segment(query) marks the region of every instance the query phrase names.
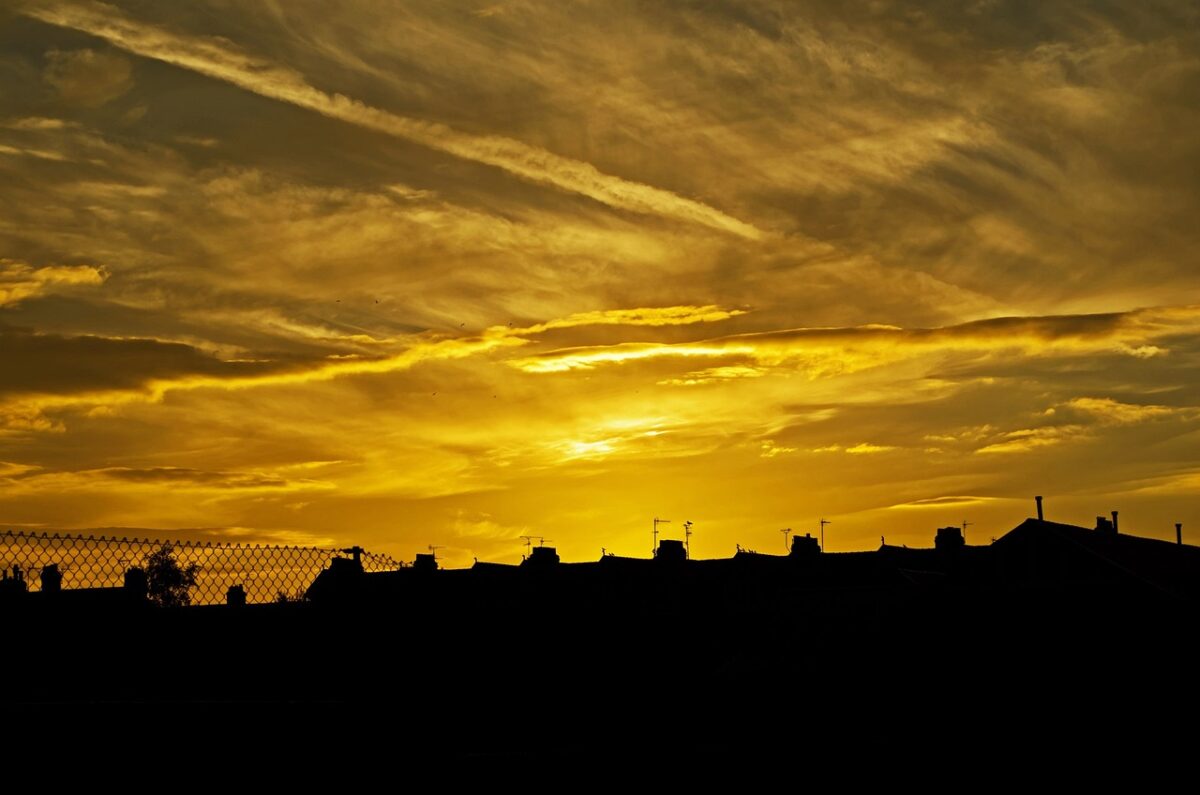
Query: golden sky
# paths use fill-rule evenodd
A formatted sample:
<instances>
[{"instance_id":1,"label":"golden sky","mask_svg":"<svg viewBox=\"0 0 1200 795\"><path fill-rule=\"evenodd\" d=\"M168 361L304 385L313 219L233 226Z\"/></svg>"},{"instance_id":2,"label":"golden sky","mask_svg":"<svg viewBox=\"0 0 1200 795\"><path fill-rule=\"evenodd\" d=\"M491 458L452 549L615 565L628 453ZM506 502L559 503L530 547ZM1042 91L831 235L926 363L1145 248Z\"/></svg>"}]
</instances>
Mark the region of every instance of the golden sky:
<instances>
[{"instance_id":1,"label":"golden sky","mask_svg":"<svg viewBox=\"0 0 1200 795\"><path fill-rule=\"evenodd\" d=\"M824 516L831 551L931 542L934 527L968 521L971 543L1004 533L1032 511L1032 494L1046 494L1049 518L1080 523L1120 508L1122 529L1172 539L1175 520L1200 531L1200 13L1193 2L562 2L125 0L14 0L0 9L0 525L13 528L134 528L151 533L326 544L357 544L408 559L432 543L450 565L520 559L523 534L548 537L567 560L650 552L652 518L694 522L693 555L728 556L736 546L783 552L782 528L814 532Z\"/></svg>"}]
</instances>

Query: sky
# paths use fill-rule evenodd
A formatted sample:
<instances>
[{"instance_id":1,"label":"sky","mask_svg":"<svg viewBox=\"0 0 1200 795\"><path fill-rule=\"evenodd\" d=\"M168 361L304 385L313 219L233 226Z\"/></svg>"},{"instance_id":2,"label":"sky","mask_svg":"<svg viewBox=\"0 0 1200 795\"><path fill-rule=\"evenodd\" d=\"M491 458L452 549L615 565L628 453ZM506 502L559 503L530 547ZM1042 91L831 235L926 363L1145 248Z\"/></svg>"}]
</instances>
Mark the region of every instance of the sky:
<instances>
[{"instance_id":1,"label":"sky","mask_svg":"<svg viewBox=\"0 0 1200 795\"><path fill-rule=\"evenodd\" d=\"M520 560L529 535L574 560L651 553L653 517L671 539L691 520L693 557L726 557L740 547L783 553L785 530L816 535L822 517L829 551L930 544L936 527L967 522L968 543L986 543L1033 513L1033 495L1045 495L1047 518L1083 524L1120 509L1122 530L1167 539L1200 523L1200 11L1193 2L578 2L413 0L118 2L11 0L0 9L0 527L21 530L131 530L162 536L365 547L406 559L433 546L446 565Z\"/></svg>"}]
</instances>

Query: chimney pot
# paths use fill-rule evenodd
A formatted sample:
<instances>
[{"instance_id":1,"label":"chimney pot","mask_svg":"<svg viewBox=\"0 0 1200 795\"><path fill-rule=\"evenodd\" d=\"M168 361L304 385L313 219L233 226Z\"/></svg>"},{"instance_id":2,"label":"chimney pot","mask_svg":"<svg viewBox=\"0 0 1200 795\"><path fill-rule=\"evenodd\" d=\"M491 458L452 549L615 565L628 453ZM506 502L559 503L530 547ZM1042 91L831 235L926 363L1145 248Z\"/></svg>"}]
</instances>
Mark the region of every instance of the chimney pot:
<instances>
[{"instance_id":1,"label":"chimney pot","mask_svg":"<svg viewBox=\"0 0 1200 795\"><path fill-rule=\"evenodd\" d=\"M1043 496L1036 496L1035 498L1037 506L1037 517L1039 521L1044 520L1043 507Z\"/></svg>"},{"instance_id":2,"label":"chimney pot","mask_svg":"<svg viewBox=\"0 0 1200 795\"><path fill-rule=\"evenodd\" d=\"M1182 523L1175 523L1176 535L1177 544L1182 545Z\"/></svg>"},{"instance_id":3,"label":"chimney pot","mask_svg":"<svg viewBox=\"0 0 1200 795\"><path fill-rule=\"evenodd\" d=\"M1113 533L1119 533L1118 515L1118 511L1115 510L1111 512L1112 517Z\"/></svg>"}]
</instances>

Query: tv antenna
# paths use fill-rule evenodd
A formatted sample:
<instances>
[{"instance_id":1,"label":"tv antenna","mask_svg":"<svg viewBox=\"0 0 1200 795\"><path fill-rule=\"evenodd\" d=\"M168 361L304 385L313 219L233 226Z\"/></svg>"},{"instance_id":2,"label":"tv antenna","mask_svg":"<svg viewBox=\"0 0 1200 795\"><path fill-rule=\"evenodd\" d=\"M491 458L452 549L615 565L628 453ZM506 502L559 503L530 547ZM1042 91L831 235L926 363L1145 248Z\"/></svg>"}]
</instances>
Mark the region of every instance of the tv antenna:
<instances>
[{"instance_id":1,"label":"tv antenna","mask_svg":"<svg viewBox=\"0 0 1200 795\"><path fill-rule=\"evenodd\" d=\"M823 552L825 552L824 529L827 524L831 524L833 523L829 520L821 519L819 520L820 528L821 550Z\"/></svg>"},{"instance_id":2,"label":"tv antenna","mask_svg":"<svg viewBox=\"0 0 1200 795\"><path fill-rule=\"evenodd\" d=\"M525 544L527 549L526 558L531 553L533 539L539 541L538 546L543 546L547 539L541 536L521 535L520 538L525 540Z\"/></svg>"},{"instance_id":3,"label":"tv antenna","mask_svg":"<svg viewBox=\"0 0 1200 795\"><path fill-rule=\"evenodd\" d=\"M658 525L669 523L672 521L667 519L662 519L655 517L653 520L653 539L652 556L656 555L657 549Z\"/></svg>"},{"instance_id":4,"label":"tv antenna","mask_svg":"<svg viewBox=\"0 0 1200 795\"><path fill-rule=\"evenodd\" d=\"M436 550L440 549L445 548L444 545L432 545L432 544L427 547L433 556L436 561Z\"/></svg>"},{"instance_id":5,"label":"tv antenna","mask_svg":"<svg viewBox=\"0 0 1200 795\"><path fill-rule=\"evenodd\" d=\"M689 520L682 523L685 531L685 559L690 559L690 535L692 534L690 529L694 524Z\"/></svg>"},{"instance_id":6,"label":"tv antenna","mask_svg":"<svg viewBox=\"0 0 1200 795\"><path fill-rule=\"evenodd\" d=\"M974 524L963 519L962 525L963 537L964 547L966 543L966 530L969 525Z\"/></svg>"},{"instance_id":7,"label":"tv antenna","mask_svg":"<svg viewBox=\"0 0 1200 795\"><path fill-rule=\"evenodd\" d=\"M792 532L791 528L784 528L779 531L784 534L785 542L785 550L790 551L789 536Z\"/></svg>"}]
</instances>

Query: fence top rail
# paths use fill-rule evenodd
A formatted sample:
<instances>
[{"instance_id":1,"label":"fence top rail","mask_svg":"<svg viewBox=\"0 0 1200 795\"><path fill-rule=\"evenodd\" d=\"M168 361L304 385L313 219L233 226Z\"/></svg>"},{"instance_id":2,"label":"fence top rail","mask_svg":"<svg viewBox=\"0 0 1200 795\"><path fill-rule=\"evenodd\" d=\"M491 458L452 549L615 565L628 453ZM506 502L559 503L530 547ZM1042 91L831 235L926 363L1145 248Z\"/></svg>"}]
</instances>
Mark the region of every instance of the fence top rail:
<instances>
[{"instance_id":1,"label":"fence top rail","mask_svg":"<svg viewBox=\"0 0 1200 795\"><path fill-rule=\"evenodd\" d=\"M13 539L88 542L99 542L113 544L168 546L199 549L264 550L321 552L336 556L347 554L349 550L341 548L306 545L273 544L257 542L243 542L223 540L157 539L148 537L142 538L125 536L56 532L42 531L0 530L0 539L7 538ZM360 550L361 557L400 564L387 554Z\"/></svg>"}]
</instances>

